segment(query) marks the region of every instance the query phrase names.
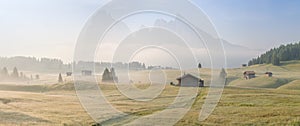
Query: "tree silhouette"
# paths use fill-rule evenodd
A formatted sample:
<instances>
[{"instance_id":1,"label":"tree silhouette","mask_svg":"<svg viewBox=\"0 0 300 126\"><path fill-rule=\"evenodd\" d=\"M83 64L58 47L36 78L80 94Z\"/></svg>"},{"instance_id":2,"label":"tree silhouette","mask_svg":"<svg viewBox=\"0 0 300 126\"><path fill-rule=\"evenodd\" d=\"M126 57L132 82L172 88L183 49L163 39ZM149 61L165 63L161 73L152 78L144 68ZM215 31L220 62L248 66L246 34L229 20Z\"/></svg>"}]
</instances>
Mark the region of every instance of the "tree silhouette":
<instances>
[{"instance_id":1,"label":"tree silhouette","mask_svg":"<svg viewBox=\"0 0 300 126\"><path fill-rule=\"evenodd\" d=\"M115 69L113 68L111 68L110 75L110 80L114 82L118 82L118 77L116 76Z\"/></svg>"},{"instance_id":2,"label":"tree silhouette","mask_svg":"<svg viewBox=\"0 0 300 126\"><path fill-rule=\"evenodd\" d=\"M144 70L145 68L146 70L146 66L144 62L142 66Z\"/></svg>"},{"instance_id":3,"label":"tree silhouette","mask_svg":"<svg viewBox=\"0 0 300 126\"><path fill-rule=\"evenodd\" d=\"M227 74L224 68L222 68L220 74L221 79L222 78L226 78L227 76Z\"/></svg>"},{"instance_id":4,"label":"tree silhouette","mask_svg":"<svg viewBox=\"0 0 300 126\"><path fill-rule=\"evenodd\" d=\"M60 73L58 78L58 82L61 83L63 82L63 79L61 73Z\"/></svg>"},{"instance_id":5,"label":"tree silhouette","mask_svg":"<svg viewBox=\"0 0 300 126\"><path fill-rule=\"evenodd\" d=\"M198 65L199 70L201 67L202 69L202 64L200 62Z\"/></svg>"},{"instance_id":6,"label":"tree silhouette","mask_svg":"<svg viewBox=\"0 0 300 126\"><path fill-rule=\"evenodd\" d=\"M280 61L277 55L278 54L274 52L272 56L272 64L278 66L280 65Z\"/></svg>"},{"instance_id":7,"label":"tree silhouette","mask_svg":"<svg viewBox=\"0 0 300 126\"><path fill-rule=\"evenodd\" d=\"M110 73L107 67L104 71L103 75L102 76L102 81L108 81L110 77L109 78L110 74L109 76Z\"/></svg>"},{"instance_id":8,"label":"tree silhouette","mask_svg":"<svg viewBox=\"0 0 300 126\"><path fill-rule=\"evenodd\" d=\"M115 69L113 68L110 69L110 72L108 68L107 67L104 71L103 75L102 76L102 82L118 82L118 77L116 76Z\"/></svg>"},{"instance_id":9,"label":"tree silhouette","mask_svg":"<svg viewBox=\"0 0 300 126\"><path fill-rule=\"evenodd\" d=\"M19 76L19 75L18 71L16 67L14 67L13 71L11 76L14 78L18 78Z\"/></svg>"},{"instance_id":10,"label":"tree silhouette","mask_svg":"<svg viewBox=\"0 0 300 126\"><path fill-rule=\"evenodd\" d=\"M225 85L227 85L227 73L225 69L223 68L222 68L219 76L220 78L221 79L225 81Z\"/></svg>"},{"instance_id":11,"label":"tree silhouette","mask_svg":"<svg viewBox=\"0 0 300 126\"><path fill-rule=\"evenodd\" d=\"M111 73L112 77L115 77L116 75L114 68L111 68Z\"/></svg>"}]
</instances>

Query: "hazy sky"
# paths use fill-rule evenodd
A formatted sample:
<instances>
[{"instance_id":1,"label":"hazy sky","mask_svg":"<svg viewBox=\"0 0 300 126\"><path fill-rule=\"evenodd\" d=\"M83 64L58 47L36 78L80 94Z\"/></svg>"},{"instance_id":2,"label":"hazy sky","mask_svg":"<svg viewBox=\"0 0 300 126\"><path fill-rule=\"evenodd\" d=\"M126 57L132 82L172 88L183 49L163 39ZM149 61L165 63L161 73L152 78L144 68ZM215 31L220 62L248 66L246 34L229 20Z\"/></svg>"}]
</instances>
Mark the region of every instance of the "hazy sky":
<instances>
[{"instance_id":1,"label":"hazy sky","mask_svg":"<svg viewBox=\"0 0 300 126\"><path fill-rule=\"evenodd\" d=\"M26 56L49 57L60 58L66 61L72 60L73 50L80 31L88 17L104 2L100 0L0 0L0 48L1 52L0 56L17 56L19 55ZM295 42L300 40L300 0L194 0L195 3L210 17L221 37L226 40L232 43L255 49L268 49L283 43Z\"/></svg>"},{"instance_id":2,"label":"hazy sky","mask_svg":"<svg viewBox=\"0 0 300 126\"><path fill-rule=\"evenodd\" d=\"M242 45L247 47L254 48L268 49L273 47L282 43L298 42L300 39L299 33L300 35L300 1L298 0L201 0L198 4L208 15L211 18L222 38L232 43Z\"/></svg>"}]
</instances>

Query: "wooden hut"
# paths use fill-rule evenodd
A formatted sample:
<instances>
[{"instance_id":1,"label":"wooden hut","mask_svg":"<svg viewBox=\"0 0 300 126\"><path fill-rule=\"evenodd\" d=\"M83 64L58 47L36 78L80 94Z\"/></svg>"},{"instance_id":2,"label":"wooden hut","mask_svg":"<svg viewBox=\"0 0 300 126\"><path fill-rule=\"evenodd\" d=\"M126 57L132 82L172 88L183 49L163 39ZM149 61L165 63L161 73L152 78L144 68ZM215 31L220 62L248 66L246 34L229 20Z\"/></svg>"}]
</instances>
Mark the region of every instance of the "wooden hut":
<instances>
[{"instance_id":1,"label":"wooden hut","mask_svg":"<svg viewBox=\"0 0 300 126\"><path fill-rule=\"evenodd\" d=\"M177 78L178 82L178 86L187 87L204 87L204 80L201 79L197 77L190 74L186 74L181 77Z\"/></svg>"},{"instance_id":2,"label":"wooden hut","mask_svg":"<svg viewBox=\"0 0 300 126\"><path fill-rule=\"evenodd\" d=\"M251 79L256 77L255 73L256 74L254 71L246 71L242 74L244 74L244 78L247 79Z\"/></svg>"}]
</instances>

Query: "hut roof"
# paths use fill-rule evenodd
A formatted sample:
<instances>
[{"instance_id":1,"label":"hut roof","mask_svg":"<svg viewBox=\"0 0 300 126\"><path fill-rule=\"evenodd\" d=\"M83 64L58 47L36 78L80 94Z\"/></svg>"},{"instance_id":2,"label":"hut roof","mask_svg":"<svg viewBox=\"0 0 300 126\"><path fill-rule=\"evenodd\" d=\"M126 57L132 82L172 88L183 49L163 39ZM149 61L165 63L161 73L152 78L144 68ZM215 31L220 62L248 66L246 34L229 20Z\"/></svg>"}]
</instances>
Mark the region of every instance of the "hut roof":
<instances>
[{"instance_id":1,"label":"hut roof","mask_svg":"<svg viewBox=\"0 0 300 126\"><path fill-rule=\"evenodd\" d=\"M245 70L244 75L252 75L257 74L253 71L246 71Z\"/></svg>"},{"instance_id":2,"label":"hut roof","mask_svg":"<svg viewBox=\"0 0 300 126\"><path fill-rule=\"evenodd\" d=\"M191 77L199 80L201 79L191 74L186 74L182 76L177 78L177 80L180 80L187 77Z\"/></svg>"}]
</instances>

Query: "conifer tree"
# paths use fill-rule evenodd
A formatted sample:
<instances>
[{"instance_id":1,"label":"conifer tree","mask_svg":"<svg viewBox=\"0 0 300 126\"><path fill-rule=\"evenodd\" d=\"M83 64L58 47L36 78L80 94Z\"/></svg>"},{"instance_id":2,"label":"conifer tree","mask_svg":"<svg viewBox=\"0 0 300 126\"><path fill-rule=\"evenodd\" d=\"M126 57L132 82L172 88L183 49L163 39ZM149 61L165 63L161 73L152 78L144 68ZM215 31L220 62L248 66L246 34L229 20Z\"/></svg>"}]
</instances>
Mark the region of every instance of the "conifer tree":
<instances>
[{"instance_id":1,"label":"conifer tree","mask_svg":"<svg viewBox=\"0 0 300 126\"><path fill-rule=\"evenodd\" d=\"M104 71L103 75L102 76L102 81L106 81L109 80L109 75L110 73L107 67Z\"/></svg>"},{"instance_id":2,"label":"conifer tree","mask_svg":"<svg viewBox=\"0 0 300 126\"><path fill-rule=\"evenodd\" d=\"M19 76L19 75L18 71L16 67L14 67L13 71L11 76L14 78L18 78Z\"/></svg>"},{"instance_id":3,"label":"conifer tree","mask_svg":"<svg viewBox=\"0 0 300 126\"><path fill-rule=\"evenodd\" d=\"M220 74L221 79L222 78L226 78L227 76L227 74L224 68L222 68Z\"/></svg>"},{"instance_id":4,"label":"conifer tree","mask_svg":"<svg viewBox=\"0 0 300 126\"><path fill-rule=\"evenodd\" d=\"M202 69L202 64L200 62L198 65L199 70L201 67Z\"/></svg>"},{"instance_id":5,"label":"conifer tree","mask_svg":"<svg viewBox=\"0 0 300 126\"><path fill-rule=\"evenodd\" d=\"M63 79L61 73L60 73L58 78L58 82L61 83L63 82Z\"/></svg>"}]
</instances>

